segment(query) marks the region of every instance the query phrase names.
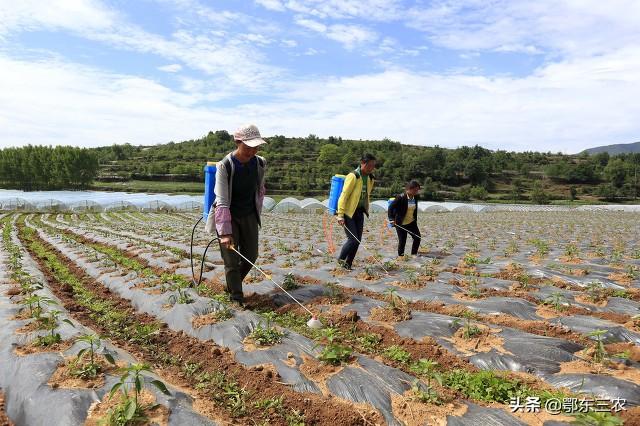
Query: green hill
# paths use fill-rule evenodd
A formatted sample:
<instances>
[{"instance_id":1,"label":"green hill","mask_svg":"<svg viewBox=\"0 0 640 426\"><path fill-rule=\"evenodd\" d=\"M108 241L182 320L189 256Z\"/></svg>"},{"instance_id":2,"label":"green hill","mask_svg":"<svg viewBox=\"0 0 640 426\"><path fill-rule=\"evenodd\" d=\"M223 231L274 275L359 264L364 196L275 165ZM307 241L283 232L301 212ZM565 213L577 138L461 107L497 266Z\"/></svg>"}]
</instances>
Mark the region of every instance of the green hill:
<instances>
[{"instance_id":1,"label":"green hill","mask_svg":"<svg viewBox=\"0 0 640 426\"><path fill-rule=\"evenodd\" d=\"M423 194L427 199L438 200L448 199L465 200L473 199L496 202L543 202L580 199L579 202L620 201L635 197L638 188L635 178L635 169L640 163L640 155L629 155L612 158L605 153L590 156L586 154L572 155L532 152L491 151L478 146L453 149L408 145L389 140L344 140L339 137L319 138L313 135L303 138L292 138L279 135L265 139L269 142L260 151L268 159L267 188L268 195L277 197L285 195L327 197L331 176L337 173L345 173L355 168L362 153L371 152L379 159L375 174L377 181L374 196L382 198L400 192L406 180L416 179L423 183ZM219 160L235 147L227 131L215 131L199 139L153 146L116 145L92 149L99 159L100 167L95 189L159 192L202 192L203 167L206 162Z\"/></svg>"},{"instance_id":2,"label":"green hill","mask_svg":"<svg viewBox=\"0 0 640 426\"><path fill-rule=\"evenodd\" d=\"M615 155L633 153L640 153L640 142L634 142L636 143L620 144L616 144L596 147L588 149L584 151L588 154L594 154L606 152L610 155Z\"/></svg>"}]
</instances>

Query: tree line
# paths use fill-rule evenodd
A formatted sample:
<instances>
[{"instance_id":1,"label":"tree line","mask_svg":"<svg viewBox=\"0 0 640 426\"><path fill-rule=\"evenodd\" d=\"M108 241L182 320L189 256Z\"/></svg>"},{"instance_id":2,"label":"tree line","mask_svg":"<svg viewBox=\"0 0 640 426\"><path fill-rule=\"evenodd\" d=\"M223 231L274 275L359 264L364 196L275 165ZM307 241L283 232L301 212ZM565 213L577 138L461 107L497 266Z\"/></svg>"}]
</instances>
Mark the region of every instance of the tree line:
<instances>
[{"instance_id":1,"label":"tree line","mask_svg":"<svg viewBox=\"0 0 640 426\"><path fill-rule=\"evenodd\" d=\"M423 196L428 199L531 201L544 204L555 198L575 199L583 196L611 201L636 198L639 190L638 173L640 166L640 154L623 154L610 157L607 153L570 155L559 153L492 151L479 146L450 148L408 145L388 139L378 140L345 140L340 137L319 138L314 135L294 138L278 135L265 139L269 142L261 148L261 154L268 159L268 191L272 194L324 197L328 191L332 175L346 173L355 168L362 153L371 152L378 158L375 197L386 197L402 191L404 183L415 178L423 185ZM60 147L30 147L0 150L0 183L5 187L28 189L84 188L95 178L102 180L166 180L202 182L204 163L219 160L235 146L228 131L210 132L201 138L152 146L139 146L123 144L87 149Z\"/></svg>"},{"instance_id":2,"label":"tree line","mask_svg":"<svg viewBox=\"0 0 640 426\"><path fill-rule=\"evenodd\" d=\"M99 171L99 164L98 157L95 152L88 149L64 146L53 147L49 146L33 146L29 145L21 148L8 148L0 150L0 188L19 189L28 191L35 190L87 189L97 176Z\"/></svg>"}]
</instances>

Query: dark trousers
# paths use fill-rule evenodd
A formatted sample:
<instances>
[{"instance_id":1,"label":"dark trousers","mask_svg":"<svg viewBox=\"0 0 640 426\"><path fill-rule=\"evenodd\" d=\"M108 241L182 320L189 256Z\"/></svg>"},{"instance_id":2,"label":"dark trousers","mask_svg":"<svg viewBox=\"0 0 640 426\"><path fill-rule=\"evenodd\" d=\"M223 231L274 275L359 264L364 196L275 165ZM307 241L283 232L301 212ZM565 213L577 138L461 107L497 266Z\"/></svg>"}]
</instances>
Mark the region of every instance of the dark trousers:
<instances>
[{"instance_id":1,"label":"dark trousers","mask_svg":"<svg viewBox=\"0 0 640 426\"><path fill-rule=\"evenodd\" d=\"M255 213L251 213L250 215L239 218L232 218L232 233L235 247L241 254L254 263L258 256L258 231L259 227L257 218ZM225 266L226 290L231 295L231 299L242 302L243 298L242 282L252 268L252 265L243 259L236 253L232 250L220 246L221 255Z\"/></svg>"},{"instance_id":2,"label":"dark trousers","mask_svg":"<svg viewBox=\"0 0 640 426\"><path fill-rule=\"evenodd\" d=\"M364 210L360 208L357 208L352 217L344 216L344 226L346 227L345 232L347 239L342 248L339 256L339 260L344 262L350 268L359 247L359 243L362 239L364 220ZM351 232L350 234L347 229Z\"/></svg>"},{"instance_id":3,"label":"dark trousers","mask_svg":"<svg viewBox=\"0 0 640 426\"><path fill-rule=\"evenodd\" d=\"M414 221L410 223L411 224L395 226L399 241L398 246L398 255L403 256L404 254L407 237L408 232L406 230L410 231L413 235L412 234L413 241L412 245L411 254L413 255L417 254L420 244L421 240L421 236L420 232L418 228L417 221ZM406 229L401 229L399 226L401 226Z\"/></svg>"}]
</instances>

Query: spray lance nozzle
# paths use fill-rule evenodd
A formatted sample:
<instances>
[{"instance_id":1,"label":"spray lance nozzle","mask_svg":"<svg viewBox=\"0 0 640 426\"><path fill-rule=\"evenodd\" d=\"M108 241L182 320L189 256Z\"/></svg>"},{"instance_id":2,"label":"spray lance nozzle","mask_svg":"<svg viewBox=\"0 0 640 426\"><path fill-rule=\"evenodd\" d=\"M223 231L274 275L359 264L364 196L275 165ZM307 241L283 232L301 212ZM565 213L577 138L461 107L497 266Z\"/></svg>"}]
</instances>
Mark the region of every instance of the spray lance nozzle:
<instances>
[{"instance_id":1,"label":"spray lance nozzle","mask_svg":"<svg viewBox=\"0 0 640 426\"><path fill-rule=\"evenodd\" d=\"M323 325L321 321L315 315L305 324L310 328L315 329L319 329L323 328Z\"/></svg>"},{"instance_id":2,"label":"spray lance nozzle","mask_svg":"<svg viewBox=\"0 0 640 426\"><path fill-rule=\"evenodd\" d=\"M299 301L290 293L279 284L273 280L271 276L265 272L259 267L248 259L235 248L236 247L231 247L231 251L232 250L250 264L254 267L281 290L295 302L313 317L308 321L306 325L310 328L317 329L321 329L323 326L322 322L317 318L318 317Z\"/></svg>"}]
</instances>

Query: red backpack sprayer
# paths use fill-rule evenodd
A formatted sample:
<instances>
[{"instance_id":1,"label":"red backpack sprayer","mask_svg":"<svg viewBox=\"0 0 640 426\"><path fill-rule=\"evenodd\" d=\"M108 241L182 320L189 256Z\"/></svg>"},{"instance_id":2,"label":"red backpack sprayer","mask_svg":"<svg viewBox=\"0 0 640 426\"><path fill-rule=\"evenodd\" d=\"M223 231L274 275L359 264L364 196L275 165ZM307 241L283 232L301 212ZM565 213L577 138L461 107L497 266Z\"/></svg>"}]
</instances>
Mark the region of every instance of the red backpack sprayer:
<instances>
[{"instance_id":1,"label":"red backpack sprayer","mask_svg":"<svg viewBox=\"0 0 640 426\"><path fill-rule=\"evenodd\" d=\"M194 226L191 234L190 257L192 277L192 281L195 286L199 285L202 281L202 277L204 269L204 264L207 251L214 241L219 241L219 237L213 238L207 245L202 256L199 278L196 281L193 262L193 242L195 231L198 225L203 219L206 223L211 207L215 201L215 186L216 172L218 164L214 162L208 162L204 168L205 184L203 214L198 220ZM322 322L307 308L290 293L279 284L272 279L272 277L240 253L236 248L232 246L232 250L255 268L294 301L311 315L311 319L306 323L309 328L319 329L323 327Z\"/></svg>"}]
</instances>

